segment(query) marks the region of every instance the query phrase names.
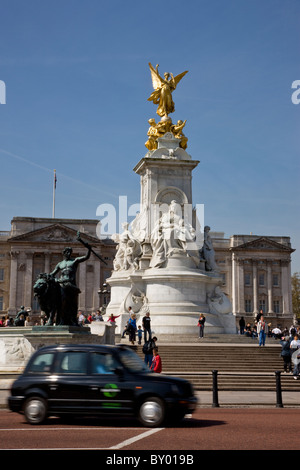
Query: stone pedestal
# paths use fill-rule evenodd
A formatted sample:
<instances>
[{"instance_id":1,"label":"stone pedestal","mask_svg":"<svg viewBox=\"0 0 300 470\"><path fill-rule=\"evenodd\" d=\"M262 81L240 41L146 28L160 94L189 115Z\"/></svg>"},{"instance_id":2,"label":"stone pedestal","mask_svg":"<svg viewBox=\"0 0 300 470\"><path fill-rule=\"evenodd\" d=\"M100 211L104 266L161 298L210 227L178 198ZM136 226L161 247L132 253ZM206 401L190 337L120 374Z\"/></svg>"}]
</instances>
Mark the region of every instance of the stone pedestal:
<instances>
[{"instance_id":1,"label":"stone pedestal","mask_svg":"<svg viewBox=\"0 0 300 470\"><path fill-rule=\"evenodd\" d=\"M9 327L0 329L0 371L21 371L34 351L44 346L55 344L115 344L115 327L103 322L99 326L91 324L91 327L59 326L48 327L44 326L22 327Z\"/></svg>"},{"instance_id":2,"label":"stone pedestal","mask_svg":"<svg viewBox=\"0 0 300 470\"><path fill-rule=\"evenodd\" d=\"M205 329L211 333L236 333L235 319L230 302L220 290L222 279L219 275L213 257L214 251L208 247L208 235L209 227L202 227L193 208L192 201L192 171L198 166L199 160L192 160L190 156L180 145L180 140L168 133L158 139L158 148L147 153L136 166L134 171L140 175L141 191L141 211L129 228L120 235L118 248L111 277L107 281L111 287L111 301L107 308L107 314L121 315L121 320L117 320L117 332L121 334L129 317L128 309L130 305L137 316L137 326L148 309L150 312L152 329L160 340L170 337L186 341L192 335L198 335L198 319L201 313L206 317Z\"/></svg>"}]
</instances>

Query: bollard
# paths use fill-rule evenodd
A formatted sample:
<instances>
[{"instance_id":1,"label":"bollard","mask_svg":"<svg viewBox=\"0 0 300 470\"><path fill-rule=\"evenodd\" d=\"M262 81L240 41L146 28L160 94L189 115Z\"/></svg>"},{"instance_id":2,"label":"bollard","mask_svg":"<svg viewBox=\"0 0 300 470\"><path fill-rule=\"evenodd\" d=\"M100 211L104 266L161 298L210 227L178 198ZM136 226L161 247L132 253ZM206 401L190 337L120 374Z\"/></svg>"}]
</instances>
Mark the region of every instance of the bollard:
<instances>
[{"instance_id":1,"label":"bollard","mask_svg":"<svg viewBox=\"0 0 300 470\"><path fill-rule=\"evenodd\" d=\"M219 407L218 398L218 383L217 378L218 372L217 370L213 370L212 372L213 378L213 400L212 407Z\"/></svg>"},{"instance_id":2,"label":"bollard","mask_svg":"<svg viewBox=\"0 0 300 470\"><path fill-rule=\"evenodd\" d=\"M281 382L281 372L279 371L275 371L276 379L276 407L283 407L282 399Z\"/></svg>"}]
</instances>

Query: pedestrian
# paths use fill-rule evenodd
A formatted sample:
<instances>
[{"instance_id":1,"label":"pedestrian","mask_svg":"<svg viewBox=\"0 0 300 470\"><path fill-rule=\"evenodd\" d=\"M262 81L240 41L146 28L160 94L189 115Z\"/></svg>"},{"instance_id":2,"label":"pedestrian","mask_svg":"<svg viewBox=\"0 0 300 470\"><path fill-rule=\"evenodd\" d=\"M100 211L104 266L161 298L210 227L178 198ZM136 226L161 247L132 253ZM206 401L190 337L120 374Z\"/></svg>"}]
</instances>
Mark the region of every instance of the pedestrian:
<instances>
[{"instance_id":1,"label":"pedestrian","mask_svg":"<svg viewBox=\"0 0 300 470\"><path fill-rule=\"evenodd\" d=\"M242 335L244 334L245 326L245 321L243 316L242 316L239 322L240 332L241 336Z\"/></svg>"},{"instance_id":2,"label":"pedestrian","mask_svg":"<svg viewBox=\"0 0 300 470\"><path fill-rule=\"evenodd\" d=\"M114 326L112 325L116 326L116 318L120 317L120 315L116 316L113 315L113 312L108 319L107 322L110 322L111 325Z\"/></svg>"},{"instance_id":3,"label":"pedestrian","mask_svg":"<svg viewBox=\"0 0 300 470\"><path fill-rule=\"evenodd\" d=\"M281 330L277 327L276 327L272 329L272 334L275 339L279 339L282 335L282 334Z\"/></svg>"},{"instance_id":4,"label":"pedestrian","mask_svg":"<svg viewBox=\"0 0 300 470\"><path fill-rule=\"evenodd\" d=\"M200 314L198 322L199 330L199 338L203 338L204 336L204 328L205 322L206 320L204 315L202 314Z\"/></svg>"},{"instance_id":5,"label":"pedestrian","mask_svg":"<svg viewBox=\"0 0 300 470\"><path fill-rule=\"evenodd\" d=\"M146 365L150 368L152 362L153 354L153 348L156 347L157 337L155 336L153 337L143 345L144 361Z\"/></svg>"},{"instance_id":6,"label":"pedestrian","mask_svg":"<svg viewBox=\"0 0 300 470\"><path fill-rule=\"evenodd\" d=\"M153 356L150 368L151 371L157 373L161 373L162 371L162 363L161 358L158 352L158 348L154 346L153 351Z\"/></svg>"},{"instance_id":7,"label":"pedestrian","mask_svg":"<svg viewBox=\"0 0 300 470\"><path fill-rule=\"evenodd\" d=\"M136 315L133 313L132 313L128 321L128 328L127 328L129 332L129 340L133 345L136 339Z\"/></svg>"},{"instance_id":8,"label":"pedestrian","mask_svg":"<svg viewBox=\"0 0 300 470\"><path fill-rule=\"evenodd\" d=\"M148 310L142 320L142 324L144 331L144 342L146 342L151 339L151 324L150 313ZM147 338L148 336L148 340Z\"/></svg>"},{"instance_id":9,"label":"pedestrian","mask_svg":"<svg viewBox=\"0 0 300 470\"><path fill-rule=\"evenodd\" d=\"M295 380L296 378L297 380L299 373L299 359L297 351L300 349L300 342L299 338L297 334L296 333L293 339L290 343L291 357L294 364L293 375Z\"/></svg>"},{"instance_id":10,"label":"pedestrian","mask_svg":"<svg viewBox=\"0 0 300 470\"><path fill-rule=\"evenodd\" d=\"M98 321L104 321L103 318L103 317L100 310L98 309L96 314L95 316L95 320Z\"/></svg>"},{"instance_id":11,"label":"pedestrian","mask_svg":"<svg viewBox=\"0 0 300 470\"><path fill-rule=\"evenodd\" d=\"M141 345L141 343L143 331L141 328L140 324L138 327L137 333L138 337L138 344Z\"/></svg>"},{"instance_id":12,"label":"pedestrian","mask_svg":"<svg viewBox=\"0 0 300 470\"><path fill-rule=\"evenodd\" d=\"M260 319L257 324L257 333L259 337L259 346L265 346L265 342L266 336L268 332L268 326L264 319L263 315L261 315Z\"/></svg>"},{"instance_id":13,"label":"pedestrian","mask_svg":"<svg viewBox=\"0 0 300 470\"><path fill-rule=\"evenodd\" d=\"M83 313L81 312L83 311L79 311L78 314L78 324L79 326L83 326L85 319L85 317Z\"/></svg>"},{"instance_id":14,"label":"pedestrian","mask_svg":"<svg viewBox=\"0 0 300 470\"><path fill-rule=\"evenodd\" d=\"M257 324L260 320L260 319L263 315L263 311L262 308L256 316L256 318Z\"/></svg>"},{"instance_id":15,"label":"pedestrian","mask_svg":"<svg viewBox=\"0 0 300 470\"><path fill-rule=\"evenodd\" d=\"M284 369L284 373L290 372L291 373L292 372L291 357L290 341L289 336L286 336L281 338L280 343L282 347L281 354L281 356L283 360Z\"/></svg>"}]
</instances>

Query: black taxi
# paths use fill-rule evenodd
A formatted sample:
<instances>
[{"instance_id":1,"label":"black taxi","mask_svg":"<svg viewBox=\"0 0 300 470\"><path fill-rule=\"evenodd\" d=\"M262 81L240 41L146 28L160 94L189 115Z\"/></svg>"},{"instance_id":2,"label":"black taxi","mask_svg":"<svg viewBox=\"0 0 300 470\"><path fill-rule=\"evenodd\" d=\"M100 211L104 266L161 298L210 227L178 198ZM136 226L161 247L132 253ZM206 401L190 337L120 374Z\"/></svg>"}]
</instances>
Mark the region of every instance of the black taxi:
<instances>
[{"instance_id":1,"label":"black taxi","mask_svg":"<svg viewBox=\"0 0 300 470\"><path fill-rule=\"evenodd\" d=\"M136 416L143 425L149 427L158 427L166 420L170 419L179 421L185 414L193 412L198 404L190 383L186 380L154 373L149 370L134 350L127 346L93 345L55 345L42 347L33 354L23 372L16 380L11 387L11 394L8 399L9 409L14 412L24 413L26 420L31 424L40 424L45 421L47 417L66 415L99 415L106 416L110 415L123 416L129 415Z\"/></svg>"}]
</instances>

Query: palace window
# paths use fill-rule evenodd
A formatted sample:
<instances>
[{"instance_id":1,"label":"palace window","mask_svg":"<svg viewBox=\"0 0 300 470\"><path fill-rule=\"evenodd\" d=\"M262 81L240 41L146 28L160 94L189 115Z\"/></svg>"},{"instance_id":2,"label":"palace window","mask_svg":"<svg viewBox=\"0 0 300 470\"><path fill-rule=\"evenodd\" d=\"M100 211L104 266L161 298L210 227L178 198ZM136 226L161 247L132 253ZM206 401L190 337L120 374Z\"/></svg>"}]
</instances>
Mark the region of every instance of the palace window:
<instances>
[{"instance_id":1,"label":"palace window","mask_svg":"<svg viewBox=\"0 0 300 470\"><path fill-rule=\"evenodd\" d=\"M264 286L265 284L265 277L264 273L260 273L262 274L259 274L259 286Z\"/></svg>"},{"instance_id":2,"label":"palace window","mask_svg":"<svg viewBox=\"0 0 300 470\"><path fill-rule=\"evenodd\" d=\"M4 268L0 268L0 281L4 281Z\"/></svg>"},{"instance_id":3,"label":"palace window","mask_svg":"<svg viewBox=\"0 0 300 470\"><path fill-rule=\"evenodd\" d=\"M245 299L245 312L248 313L252 313L252 304L251 299Z\"/></svg>"},{"instance_id":4,"label":"palace window","mask_svg":"<svg viewBox=\"0 0 300 470\"><path fill-rule=\"evenodd\" d=\"M260 299L259 302L259 311L263 310L261 311L264 313L266 313L266 301L264 299Z\"/></svg>"},{"instance_id":5,"label":"palace window","mask_svg":"<svg viewBox=\"0 0 300 470\"><path fill-rule=\"evenodd\" d=\"M280 304L279 300L274 300L273 303L273 309L274 313L280 313Z\"/></svg>"},{"instance_id":6,"label":"palace window","mask_svg":"<svg viewBox=\"0 0 300 470\"><path fill-rule=\"evenodd\" d=\"M0 300L0 310L3 310L3 298L1 295Z\"/></svg>"},{"instance_id":7,"label":"palace window","mask_svg":"<svg viewBox=\"0 0 300 470\"><path fill-rule=\"evenodd\" d=\"M245 286L250 286L251 284L251 274L249 273L245 273L244 278L244 282Z\"/></svg>"},{"instance_id":8,"label":"palace window","mask_svg":"<svg viewBox=\"0 0 300 470\"><path fill-rule=\"evenodd\" d=\"M279 285L279 275L277 274L273 274L273 286L278 287Z\"/></svg>"}]
</instances>

